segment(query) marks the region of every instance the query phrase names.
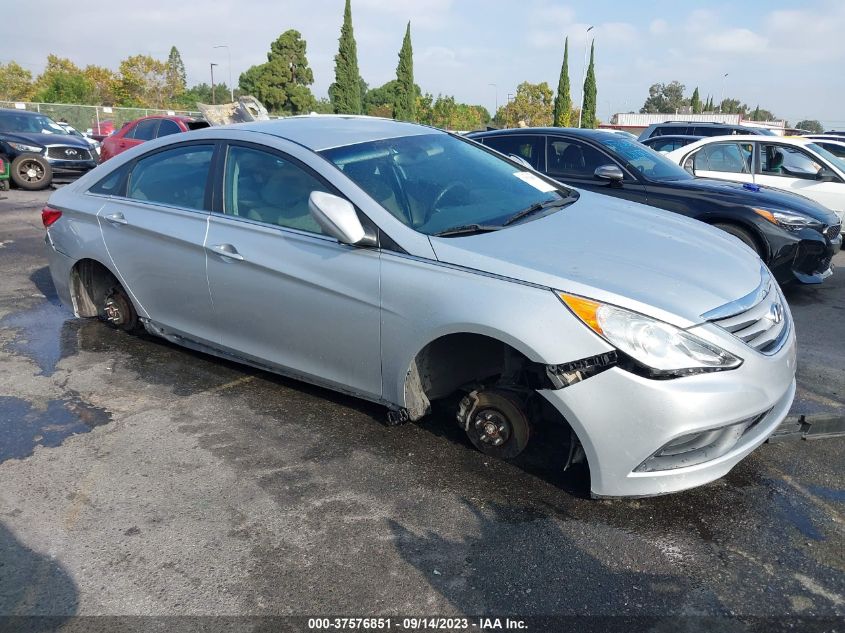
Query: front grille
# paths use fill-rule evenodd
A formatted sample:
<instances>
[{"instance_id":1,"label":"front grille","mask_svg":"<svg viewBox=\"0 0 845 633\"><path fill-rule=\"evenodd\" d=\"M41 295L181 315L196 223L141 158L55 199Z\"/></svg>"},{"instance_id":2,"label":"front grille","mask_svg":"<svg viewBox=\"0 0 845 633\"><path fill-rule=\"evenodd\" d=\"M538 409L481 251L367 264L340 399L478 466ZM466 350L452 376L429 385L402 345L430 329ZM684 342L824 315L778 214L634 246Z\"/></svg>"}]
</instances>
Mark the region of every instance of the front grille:
<instances>
[{"instance_id":1,"label":"front grille","mask_svg":"<svg viewBox=\"0 0 845 633\"><path fill-rule=\"evenodd\" d=\"M824 231L825 236L831 241L836 239L839 235L841 231L841 224L837 224L826 228Z\"/></svg>"},{"instance_id":2,"label":"front grille","mask_svg":"<svg viewBox=\"0 0 845 633\"><path fill-rule=\"evenodd\" d=\"M712 322L726 330L754 349L764 354L773 354L778 351L789 332L790 322L788 309L775 283L767 273L761 286L745 299L753 296L753 304L749 307L742 305L739 312L731 313L711 319ZM720 309L714 312L724 311Z\"/></svg>"},{"instance_id":3,"label":"front grille","mask_svg":"<svg viewBox=\"0 0 845 633\"><path fill-rule=\"evenodd\" d=\"M54 146L47 149L47 157L59 160L90 160L91 156L90 151L85 149L73 147Z\"/></svg>"}]
</instances>

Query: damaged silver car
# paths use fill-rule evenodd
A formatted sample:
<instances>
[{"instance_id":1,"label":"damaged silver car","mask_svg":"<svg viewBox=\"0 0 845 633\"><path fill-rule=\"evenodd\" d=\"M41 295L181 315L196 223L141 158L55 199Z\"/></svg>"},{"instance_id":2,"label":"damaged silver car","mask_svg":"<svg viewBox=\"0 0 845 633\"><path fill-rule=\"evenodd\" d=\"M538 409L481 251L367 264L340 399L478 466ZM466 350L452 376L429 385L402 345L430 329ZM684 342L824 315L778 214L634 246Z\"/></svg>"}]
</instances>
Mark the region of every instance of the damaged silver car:
<instances>
[{"instance_id":1,"label":"damaged silver car","mask_svg":"<svg viewBox=\"0 0 845 633\"><path fill-rule=\"evenodd\" d=\"M456 419L476 448L489 455L511 459L520 454L546 424L565 429L560 467L586 460L594 496L652 495L686 489L721 477L769 436L785 417L795 393L795 339L790 312L779 288L755 254L728 234L675 214L566 187L472 141L428 127L367 117L308 116L206 129L155 140L124 153L52 195L43 215L51 273L62 301L81 317L99 317L125 330L140 328L185 346L294 377L383 404L393 422L422 419L436 400L454 401Z\"/></svg>"}]
</instances>

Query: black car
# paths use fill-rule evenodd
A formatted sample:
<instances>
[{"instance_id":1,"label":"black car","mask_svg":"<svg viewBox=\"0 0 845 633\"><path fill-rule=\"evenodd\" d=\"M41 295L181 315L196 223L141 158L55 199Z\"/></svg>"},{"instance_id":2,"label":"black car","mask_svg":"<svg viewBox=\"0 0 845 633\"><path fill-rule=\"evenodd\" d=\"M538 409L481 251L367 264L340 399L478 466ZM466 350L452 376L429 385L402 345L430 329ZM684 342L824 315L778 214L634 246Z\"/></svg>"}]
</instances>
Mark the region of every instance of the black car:
<instances>
[{"instance_id":1,"label":"black car","mask_svg":"<svg viewBox=\"0 0 845 633\"><path fill-rule=\"evenodd\" d=\"M700 137L709 136L717 136L743 134L775 135L775 133L766 128L751 126L705 122L669 121L659 124L653 124L647 128L639 135L640 142L656 136L675 135L696 136Z\"/></svg>"},{"instance_id":2,"label":"black car","mask_svg":"<svg viewBox=\"0 0 845 633\"><path fill-rule=\"evenodd\" d=\"M639 141L643 144L659 152L668 153L692 143L705 137L692 135L662 135Z\"/></svg>"},{"instance_id":3,"label":"black car","mask_svg":"<svg viewBox=\"0 0 845 633\"><path fill-rule=\"evenodd\" d=\"M62 171L85 172L97 166L97 156L85 139L67 134L66 131L48 117L39 113L13 109L0 109L0 154L5 154L11 161L11 179L18 187L29 190L37 190L46 188L52 183L53 172Z\"/></svg>"},{"instance_id":4,"label":"black car","mask_svg":"<svg viewBox=\"0 0 845 633\"><path fill-rule=\"evenodd\" d=\"M803 283L820 283L831 273L831 258L841 247L839 219L832 211L802 196L756 185L696 178L663 156L638 142L604 131L561 128L524 128L473 133L467 136L499 152L518 158L540 172L572 186L657 207L700 220L731 233L757 252L781 283L797 280Z\"/></svg>"}]
</instances>

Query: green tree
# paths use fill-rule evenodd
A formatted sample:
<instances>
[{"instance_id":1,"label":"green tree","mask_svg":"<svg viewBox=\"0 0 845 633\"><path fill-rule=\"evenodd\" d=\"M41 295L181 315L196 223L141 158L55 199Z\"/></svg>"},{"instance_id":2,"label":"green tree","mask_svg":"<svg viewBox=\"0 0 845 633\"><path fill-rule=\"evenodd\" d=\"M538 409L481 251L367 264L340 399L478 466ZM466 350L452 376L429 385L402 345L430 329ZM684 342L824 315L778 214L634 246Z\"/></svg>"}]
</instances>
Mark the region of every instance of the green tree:
<instances>
[{"instance_id":1,"label":"green tree","mask_svg":"<svg viewBox=\"0 0 845 633\"><path fill-rule=\"evenodd\" d=\"M119 84L117 90L119 105L126 106L161 108L167 105L166 86L166 64L148 55L134 55L120 62L119 69Z\"/></svg>"},{"instance_id":2,"label":"green tree","mask_svg":"<svg viewBox=\"0 0 845 633\"><path fill-rule=\"evenodd\" d=\"M818 134L822 133L824 129L821 123L817 120L802 120L796 123L795 127L799 129Z\"/></svg>"},{"instance_id":3,"label":"green tree","mask_svg":"<svg viewBox=\"0 0 845 633\"><path fill-rule=\"evenodd\" d=\"M698 86L694 90L694 91L690 100L690 105L694 114L700 114L702 111L702 103L701 101Z\"/></svg>"},{"instance_id":4,"label":"green tree","mask_svg":"<svg viewBox=\"0 0 845 633\"><path fill-rule=\"evenodd\" d=\"M361 80L357 58L357 48L354 36L352 21L350 0L346 0L344 14L344 18L340 36L338 53L335 57L335 82L329 87L329 95L336 113L360 114L362 110Z\"/></svg>"},{"instance_id":5,"label":"green tree","mask_svg":"<svg viewBox=\"0 0 845 633\"><path fill-rule=\"evenodd\" d=\"M560 74L557 94L554 103L554 118L553 125L557 127L569 127L571 123L571 114L572 106L568 65L568 36L565 41L564 55Z\"/></svg>"},{"instance_id":6,"label":"green tree","mask_svg":"<svg viewBox=\"0 0 845 633\"><path fill-rule=\"evenodd\" d=\"M673 81L668 84L658 83L653 84L649 89L649 95L639 113L674 113L687 103L684 98L685 86L677 81Z\"/></svg>"},{"instance_id":7,"label":"green tree","mask_svg":"<svg viewBox=\"0 0 845 633\"><path fill-rule=\"evenodd\" d=\"M35 100L52 103L68 103L89 104L92 99L93 87L84 74L71 60L50 54L47 59L47 65L36 81L35 88Z\"/></svg>"},{"instance_id":8,"label":"green tree","mask_svg":"<svg viewBox=\"0 0 845 633\"><path fill-rule=\"evenodd\" d=\"M553 93L547 82L536 84L524 82L518 86L514 99L506 105L500 108L496 115L496 121L507 127L517 127L521 124L528 126L535 126L539 127L550 126L553 120Z\"/></svg>"},{"instance_id":9,"label":"green tree","mask_svg":"<svg viewBox=\"0 0 845 633\"><path fill-rule=\"evenodd\" d=\"M584 83L584 92L583 113L581 121L581 127L591 129L596 127L597 123L596 115L597 97L597 92L594 63L594 39L591 44L590 59Z\"/></svg>"},{"instance_id":10,"label":"green tree","mask_svg":"<svg viewBox=\"0 0 845 633\"><path fill-rule=\"evenodd\" d=\"M32 97L33 90L32 73L22 67L13 60L4 65L0 62L0 100L9 101L25 101Z\"/></svg>"},{"instance_id":11,"label":"green tree","mask_svg":"<svg viewBox=\"0 0 845 633\"><path fill-rule=\"evenodd\" d=\"M719 106L719 113L734 114L739 114L744 116L748 111L748 105L741 103L738 99L726 98L722 100Z\"/></svg>"},{"instance_id":12,"label":"green tree","mask_svg":"<svg viewBox=\"0 0 845 633\"><path fill-rule=\"evenodd\" d=\"M178 49L172 45L166 65L166 83L168 99L173 103L181 94L187 90L187 83L185 66Z\"/></svg>"},{"instance_id":13,"label":"green tree","mask_svg":"<svg viewBox=\"0 0 845 633\"><path fill-rule=\"evenodd\" d=\"M399 55L399 59L396 74L397 78L393 104L393 117L398 120L407 121L415 121L417 95L414 82L413 63L413 53L411 39L410 22L408 22L402 46Z\"/></svg>"},{"instance_id":14,"label":"green tree","mask_svg":"<svg viewBox=\"0 0 845 633\"><path fill-rule=\"evenodd\" d=\"M118 78L112 70L102 66L92 65L88 65L83 72L91 87L91 103L98 105L114 106L116 102L116 92L118 84Z\"/></svg>"},{"instance_id":15,"label":"green tree","mask_svg":"<svg viewBox=\"0 0 845 633\"><path fill-rule=\"evenodd\" d=\"M265 64L250 67L239 77L239 86L241 93L256 96L271 112L295 114L312 111L316 106L316 101L309 87L314 82L313 73L308 64L306 53L307 44L298 31L292 29L283 33L272 43Z\"/></svg>"},{"instance_id":16,"label":"green tree","mask_svg":"<svg viewBox=\"0 0 845 633\"><path fill-rule=\"evenodd\" d=\"M397 100L398 80L394 79L378 87L367 91L363 100L363 113L372 116L379 116L390 118L394 117L394 106ZM419 107L419 99L422 94L420 87L416 84L413 84L413 91L416 113Z\"/></svg>"}]
</instances>

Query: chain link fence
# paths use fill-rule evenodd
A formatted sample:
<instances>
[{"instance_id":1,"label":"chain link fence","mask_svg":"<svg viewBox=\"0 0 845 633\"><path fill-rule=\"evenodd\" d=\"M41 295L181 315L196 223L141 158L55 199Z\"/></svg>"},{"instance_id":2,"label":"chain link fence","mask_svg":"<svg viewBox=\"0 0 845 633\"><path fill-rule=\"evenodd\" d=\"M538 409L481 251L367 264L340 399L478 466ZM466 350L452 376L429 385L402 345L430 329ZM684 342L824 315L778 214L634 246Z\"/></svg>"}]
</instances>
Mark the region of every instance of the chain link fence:
<instances>
[{"instance_id":1,"label":"chain link fence","mask_svg":"<svg viewBox=\"0 0 845 633\"><path fill-rule=\"evenodd\" d=\"M33 111L41 113L56 121L64 121L83 133L87 132L97 136L104 136L121 127L126 122L149 115L171 115L201 117L201 113L197 111L169 110L161 109L116 107L83 105L0 101L0 108L6 108Z\"/></svg>"}]
</instances>

